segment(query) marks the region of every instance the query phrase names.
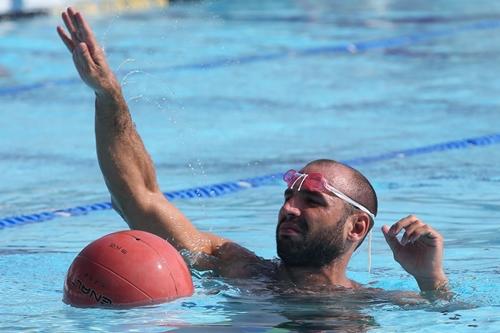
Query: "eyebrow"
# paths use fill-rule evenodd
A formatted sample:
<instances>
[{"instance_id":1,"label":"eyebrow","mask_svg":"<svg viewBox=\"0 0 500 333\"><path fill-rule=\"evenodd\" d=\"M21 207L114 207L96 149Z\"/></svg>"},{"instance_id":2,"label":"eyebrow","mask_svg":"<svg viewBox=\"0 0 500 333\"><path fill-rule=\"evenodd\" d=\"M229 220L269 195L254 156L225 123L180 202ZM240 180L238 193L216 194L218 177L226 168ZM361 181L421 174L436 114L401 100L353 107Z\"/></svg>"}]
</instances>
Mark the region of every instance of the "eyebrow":
<instances>
[{"instance_id":1,"label":"eyebrow","mask_svg":"<svg viewBox=\"0 0 500 333\"><path fill-rule=\"evenodd\" d=\"M331 196L322 192L316 191L314 191L302 190L303 194L308 197L311 197L316 199L320 199L326 202L328 202L328 197L330 197Z\"/></svg>"},{"instance_id":2,"label":"eyebrow","mask_svg":"<svg viewBox=\"0 0 500 333\"><path fill-rule=\"evenodd\" d=\"M313 191L305 190L306 189L299 191L307 195L312 196L318 196L323 197L324 193L319 191Z\"/></svg>"},{"instance_id":3,"label":"eyebrow","mask_svg":"<svg viewBox=\"0 0 500 333\"><path fill-rule=\"evenodd\" d=\"M331 197L331 196L322 192L316 191L309 191L304 189L300 191L296 191L306 196L315 198L320 199L326 201L328 200L327 197ZM294 190L287 188L284 192L284 196L288 196L292 194L293 194Z\"/></svg>"}]
</instances>

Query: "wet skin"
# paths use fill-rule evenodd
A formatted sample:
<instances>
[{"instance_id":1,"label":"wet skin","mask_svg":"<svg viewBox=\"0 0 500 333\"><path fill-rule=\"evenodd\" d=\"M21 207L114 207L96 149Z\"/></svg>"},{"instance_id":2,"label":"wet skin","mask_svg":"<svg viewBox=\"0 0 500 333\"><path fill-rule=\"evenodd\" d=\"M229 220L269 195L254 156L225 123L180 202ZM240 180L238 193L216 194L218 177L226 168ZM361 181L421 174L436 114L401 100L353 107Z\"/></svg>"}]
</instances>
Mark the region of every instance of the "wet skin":
<instances>
[{"instance_id":1,"label":"wet skin","mask_svg":"<svg viewBox=\"0 0 500 333\"><path fill-rule=\"evenodd\" d=\"M113 207L131 228L151 232L167 240L180 251L191 253L193 267L200 269L209 269L223 277L254 278L265 275L277 280L288 281L298 287L314 285L350 288L359 288L359 284L346 277L346 269L353 252L366 235L370 226L370 218L366 213L354 209L346 216L346 203L334 195L321 192L311 193L305 191L285 190L285 201L279 212L276 237L283 261L278 264L258 257L252 252L229 240L214 234L200 230L176 207L166 199L158 185L154 165L134 125L119 83L107 63L106 57L94 36L93 32L81 13L70 8L61 14L68 33L61 27L56 28L60 37L72 55L74 64L83 82L95 92L95 121L96 149L100 167L110 194ZM396 259L407 272L414 276L422 291L445 290L447 280L442 267L443 239L439 233L414 215L409 215L390 226L383 226L382 232ZM316 161L307 165L301 172L306 173L319 172L334 186L352 197L349 185L354 182L349 168L340 164L331 165ZM311 254L329 247L331 260L324 259L320 260ZM399 233L404 233L401 242L396 237ZM325 239L324 235L330 235L329 239ZM314 248L315 244L322 247Z\"/></svg>"}]
</instances>

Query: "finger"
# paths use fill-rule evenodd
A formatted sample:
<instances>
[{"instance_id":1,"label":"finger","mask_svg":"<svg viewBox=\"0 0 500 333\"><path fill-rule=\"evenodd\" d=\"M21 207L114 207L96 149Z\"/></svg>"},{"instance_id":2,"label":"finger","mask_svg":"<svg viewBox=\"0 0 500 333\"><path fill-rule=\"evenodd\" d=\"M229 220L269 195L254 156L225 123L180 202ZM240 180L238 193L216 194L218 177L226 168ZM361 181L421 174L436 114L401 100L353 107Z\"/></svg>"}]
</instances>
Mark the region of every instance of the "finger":
<instances>
[{"instance_id":1,"label":"finger","mask_svg":"<svg viewBox=\"0 0 500 333\"><path fill-rule=\"evenodd\" d=\"M75 43L76 43L78 39L77 40L76 32L75 28L67 12L63 12L62 14L62 18L66 26L68 31L70 34L74 44ZM68 11L69 13L69 8Z\"/></svg>"},{"instance_id":2,"label":"finger","mask_svg":"<svg viewBox=\"0 0 500 333\"><path fill-rule=\"evenodd\" d=\"M90 60L85 56L85 52L86 48L82 43L76 46L74 51L73 54L73 60L78 71L82 79L87 83L87 79L92 76L92 71L93 73L91 59Z\"/></svg>"},{"instance_id":3,"label":"finger","mask_svg":"<svg viewBox=\"0 0 500 333\"><path fill-rule=\"evenodd\" d=\"M423 221L417 220L415 222L410 224L403 229L405 229L405 233L401 239L401 244L405 245L409 242L412 243L412 237L413 237L416 230L423 230L423 228L427 225L422 222Z\"/></svg>"},{"instance_id":4,"label":"finger","mask_svg":"<svg viewBox=\"0 0 500 333\"><path fill-rule=\"evenodd\" d=\"M77 58L78 63L82 65L82 68L86 70L88 72L90 72L95 64L89 52L88 48L86 44L82 42L78 44L77 48L75 53Z\"/></svg>"},{"instance_id":5,"label":"finger","mask_svg":"<svg viewBox=\"0 0 500 333\"><path fill-rule=\"evenodd\" d=\"M419 220L416 216L412 215L410 215L406 217L393 224L389 230L390 234L396 235L404 228L406 228L412 224L417 223Z\"/></svg>"},{"instance_id":6,"label":"finger","mask_svg":"<svg viewBox=\"0 0 500 333\"><path fill-rule=\"evenodd\" d=\"M74 11L73 8L69 7L68 9L69 17L71 21L73 28L74 26L76 37L78 38L78 42L83 42L85 41L79 28L78 23L76 18L77 12Z\"/></svg>"},{"instance_id":7,"label":"finger","mask_svg":"<svg viewBox=\"0 0 500 333\"><path fill-rule=\"evenodd\" d=\"M78 30L80 30L85 39L95 42L94 36L92 30L80 12L75 13L75 21L77 25Z\"/></svg>"},{"instance_id":8,"label":"finger","mask_svg":"<svg viewBox=\"0 0 500 333\"><path fill-rule=\"evenodd\" d=\"M92 30L84 18L82 14L78 12L75 16L76 22L78 26L78 30L79 30L91 53L93 55L95 54L99 47Z\"/></svg>"},{"instance_id":9,"label":"finger","mask_svg":"<svg viewBox=\"0 0 500 333\"><path fill-rule=\"evenodd\" d=\"M74 48L74 44L71 39L67 36L62 27L58 26L57 29L57 31L61 39L64 43L70 52L71 53L72 53Z\"/></svg>"},{"instance_id":10,"label":"finger","mask_svg":"<svg viewBox=\"0 0 500 333\"><path fill-rule=\"evenodd\" d=\"M392 235L389 231L389 226L385 225L382 227L382 231L386 240L386 241L393 252L394 254L398 252L402 246L395 235Z\"/></svg>"},{"instance_id":11,"label":"finger","mask_svg":"<svg viewBox=\"0 0 500 333\"><path fill-rule=\"evenodd\" d=\"M412 234L408 236L408 241L412 243L413 243L419 240L426 242L430 240L431 244L434 243L435 240L441 238L440 234L429 226L424 224L424 225L419 227L414 230Z\"/></svg>"}]
</instances>

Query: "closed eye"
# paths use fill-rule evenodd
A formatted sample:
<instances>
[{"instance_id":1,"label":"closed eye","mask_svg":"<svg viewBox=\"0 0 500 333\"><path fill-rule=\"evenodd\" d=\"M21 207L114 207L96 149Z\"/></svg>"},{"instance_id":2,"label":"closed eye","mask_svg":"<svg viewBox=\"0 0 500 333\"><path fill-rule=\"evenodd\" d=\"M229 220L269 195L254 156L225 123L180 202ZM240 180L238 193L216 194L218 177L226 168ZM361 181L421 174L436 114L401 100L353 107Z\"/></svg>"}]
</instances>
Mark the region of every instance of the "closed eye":
<instances>
[{"instance_id":1,"label":"closed eye","mask_svg":"<svg viewBox=\"0 0 500 333\"><path fill-rule=\"evenodd\" d=\"M304 196L304 200L309 204L314 205L318 205L325 206L328 204L323 195L318 192L304 191L300 191L302 192Z\"/></svg>"},{"instance_id":2,"label":"closed eye","mask_svg":"<svg viewBox=\"0 0 500 333\"><path fill-rule=\"evenodd\" d=\"M305 199L309 202L319 204L321 203L321 200L317 200L319 199L312 197L308 197Z\"/></svg>"},{"instance_id":3,"label":"closed eye","mask_svg":"<svg viewBox=\"0 0 500 333\"><path fill-rule=\"evenodd\" d=\"M297 193L304 202L311 206L326 206L329 204L324 196L324 195L319 192L303 190L298 192ZM285 202L289 200L294 194L295 191L291 189L288 189L284 191L284 198Z\"/></svg>"}]
</instances>

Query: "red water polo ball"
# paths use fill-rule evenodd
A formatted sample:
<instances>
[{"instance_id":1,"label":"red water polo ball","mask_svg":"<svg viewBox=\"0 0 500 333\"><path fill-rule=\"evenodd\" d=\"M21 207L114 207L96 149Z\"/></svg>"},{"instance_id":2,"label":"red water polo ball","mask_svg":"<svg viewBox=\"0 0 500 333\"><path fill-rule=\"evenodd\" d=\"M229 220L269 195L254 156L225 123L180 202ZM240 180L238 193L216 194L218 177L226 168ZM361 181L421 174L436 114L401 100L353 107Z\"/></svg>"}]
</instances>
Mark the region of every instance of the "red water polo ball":
<instances>
[{"instance_id":1,"label":"red water polo ball","mask_svg":"<svg viewBox=\"0 0 500 333\"><path fill-rule=\"evenodd\" d=\"M193 285L190 273L183 259L173 246L163 239L150 233L136 230L128 230L109 234L91 243L82 250L74 260L68 271L64 286L64 294L63 301L68 304L80 307L130 307L154 304L192 295L193 291Z\"/></svg>"}]
</instances>

